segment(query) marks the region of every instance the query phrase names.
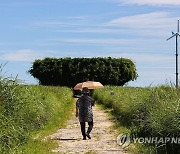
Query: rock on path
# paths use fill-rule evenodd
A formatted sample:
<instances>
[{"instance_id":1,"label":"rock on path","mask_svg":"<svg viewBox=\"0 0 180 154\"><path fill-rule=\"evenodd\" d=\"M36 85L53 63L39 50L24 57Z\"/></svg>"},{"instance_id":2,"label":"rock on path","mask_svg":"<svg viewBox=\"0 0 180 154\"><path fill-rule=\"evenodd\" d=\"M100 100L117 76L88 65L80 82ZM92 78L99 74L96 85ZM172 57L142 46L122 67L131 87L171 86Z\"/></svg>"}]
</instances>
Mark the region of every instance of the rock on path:
<instances>
[{"instance_id":1,"label":"rock on path","mask_svg":"<svg viewBox=\"0 0 180 154\"><path fill-rule=\"evenodd\" d=\"M112 130L113 123L108 117L107 113L99 108L96 104L93 108L94 120L94 126L92 131L90 135L91 135L91 139L83 140L82 141L82 137L80 129L80 125L78 120L79 119L75 117L74 113L74 118L68 121L67 127L63 129L59 129L56 133L49 136L48 138L59 141L58 142L60 146L52 150L52 152L67 153L73 154L78 153L84 154L85 153L95 153L102 154L106 153L111 154L121 154L125 153L122 149L117 143L116 139L118 134L117 135L113 129ZM88 125L89 124L86 124L86 129Z\"/></svg>"}]
</instances>

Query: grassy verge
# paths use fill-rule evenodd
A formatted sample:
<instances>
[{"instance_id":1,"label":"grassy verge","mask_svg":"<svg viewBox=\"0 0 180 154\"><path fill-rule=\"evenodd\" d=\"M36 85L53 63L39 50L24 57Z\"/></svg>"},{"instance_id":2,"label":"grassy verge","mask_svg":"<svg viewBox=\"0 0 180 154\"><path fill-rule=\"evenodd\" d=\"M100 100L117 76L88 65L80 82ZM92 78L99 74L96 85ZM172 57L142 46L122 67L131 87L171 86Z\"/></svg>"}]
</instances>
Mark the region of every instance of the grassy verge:
<instances>
[{"instance_id":1,"label":"grassy verge","mask_svg":"<svg viewBox=\"0 0 180 154\"><path fill-rule=\"evenodd\" d=\"M162 86L155 88L138 88L116 87L111 87L109 86L102 89L96 90L94 94L95 100L106 107L111 109L111 113L113 114L116 119L117 123L120 127L126 127L125 132L129 131L131 135L137 138L140 137L155 137L162 138L171 137L169 138L175 137L179 137L180 129L179 125L180 123L180 107L179 109L180 100L179 89L177 90L171 87ZM150 153L175 153L180 152L180 145L178 144L165 143L159 142L160 143L144 144L137 144L136 147L139 151L137 152Z\"/></svg>"},{"instance_id":2,"label":"grassy verge","mask_svg":"<svg viewBox=\"0 0 180 154\"><path fill-rule=\"evenodd\" d=\"M18 85L15 81L7 79L0 78L0 125L0 153L36 153L40 154L43 153L50 153L50 149L57 145L52 141L43 141L42 139L47 135L53 132L57 129L64 126L67 120L71 115L72 110L73 106L73 102L72 93L70 89L63 87L54 87L36 86L32 86Z\"/></svg>"}]
</instances>

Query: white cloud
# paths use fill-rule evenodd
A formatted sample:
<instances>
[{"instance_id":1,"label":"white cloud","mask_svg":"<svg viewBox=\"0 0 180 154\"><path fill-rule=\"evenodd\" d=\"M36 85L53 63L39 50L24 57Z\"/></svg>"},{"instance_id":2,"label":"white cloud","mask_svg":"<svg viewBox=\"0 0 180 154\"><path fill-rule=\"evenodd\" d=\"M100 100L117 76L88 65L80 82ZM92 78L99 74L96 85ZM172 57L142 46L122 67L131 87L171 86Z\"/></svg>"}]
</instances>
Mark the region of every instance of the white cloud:
<instances>
[{"instance_id":1,"label":"white cloud","mask_svg":"<svg viewBox=\"0 0 180 154\"><path fill-rule=\"evenodd\" d=\"M75 29L61 30L57 30L54 32L61 32L76 33L98 33L111 34L124 33L125 29L118 29L104 28L100 27L102 28L96 28L92 27L94 28L89 28Z\"/></svg>"},{"instance_id":2,"label":"white cloud","mask_svg":"<svg viewBox=\"0 0 180 154\"><path fill-rule=\"evenodd\" d=\"M57 42L61 43L59 42L72 43L80 43L95 44L125 44L134 43L138 41L143 41L140 39L112 39L114 38L110 39L112 38L103 39L99 38L101 39L95 39L81 38L83 39L75 38L69 38L67 39L51 39L51 41Z\"/></svg>"},{"instance_id":3,"label":"white cloud","mask_svg":"<svg viewBox=\"0 0 180 154\"><path fill-rule=\"evenodd\" d=\"M73 16L69 17L66 18L70 19L83 20L87 18L86 16Z\"/></svg>"},{"instance_id":4,"label":"white cloud","mask_svg":"<svg viewBox=\"0 0 180 154\"><path fill-rule=\"evenodd\" d=\"M27 2L26 1L22 2L0 2L0 6L3 7L7 7L5 8L12 7L21 7L30 6L41 5L41 6L45 3L35 2L29 2L31 1Z\"/></svg>"},{"instance_id":5,"label":"white cloud","mask_svg":"<svg viewBox=\"0 0 180 154\"><path fill-rule=\"evenodd\" d=\"M153 63L158 62L160 63L163 62L167 63L169 62L173 62L174 58L174 57L168 55L158 54L142 54L144 53L136 54L129 54L125 53L121 55L125 57L130 57L130 58L140 62L144 62L148 63L146 62L152 62L149 64Z\"/></svg>"},{"instance_id":6,"label":"white cloud","mask_svg":"<svg viewBox=\"0 0 180 154\"><path fill-rule=\"evenodd\" d=\"M121 17L110 21L107 25L112 26L117 26L133 28L146 29L167 29L172 28L175 22L176 20L177 22L177 17L172 17L169 13L165 12L150 12L152 13L140 14L130 16L122 17Z\"/></svg>"},{"instance_id":7,"label":"white cloud","mask_svg":"<svg viewBox=\"0 0 180 154\"><path fill-rule=\"evenodd\" d=\"M57 21L49 21L47 22L39 22L33 23L37 26L75 26L84 25L81 23L75 22L65 21L61 22Z\"/></svg>"},{"instance_id":8,"label":"white cloud","mask_svg":"<svg viewBox=\"0 0 180 154\"><path fill-rule=\"evenodd\" d=\"M45 50L36 52L36 51L29 49L24 49L20 50L14 51L9 52L9 51L5 53L6 52L2 52L0 59L0 60L9 61L26 62L32 62L36 60L37 59L42 59L46 57L55 57L53 58L62 57L92 57L92 55L88 53L90 52L88 51L80 51L76 52L72 51L57 51Z\"/></svg>"},{"instance_id":9,"label":"white cloud","mask_svg":"<svg viewBox=\"0 0 180 154\"><path fill-rule=\"evenodd\" d=\"M41 54L37 53L34 51L30 49L21 49L23 50L19 50L14 52L6 53L3 55L2 54L2 59L8 61L22 61L31 62L35 60L36 59L42 58L44 56Z\"/></svg>"},{"instance_id":10,"label":"white cloud","mask_svg":"<svg viewBox=\"0 0 180 154\"><path fill-rule=\"evenodd\" d=\"M96 33L109 34L117 34L126 35L132 34L140 36L152 36L157 38L158 36L163 37L168 37L171 32L171 30L176 30L176 23L178 19L178 17L177 17L172 14L168 12L150 12L150 13L131 15L133 16L126 16L113 19L107 22L96 24L98 23L94 23L94 25L99 25L97 26L92 26L91 24L89 25L84 26L79 23L75 23L81 25L77 27L70 27L66 29L63 29L55 30L55 32L67 33L93 33L98 34ZM58 23L62 25L64 24L62 23ZM57 23L51 23L54 24L59 24ZM164 32L167 31L167 33Z\"/></svg>"},{"instance_id":11,"label":"white cloud","mask_svg":"<svg viewBox=\"0 0 180 154\"><path fill-rule=\"evenodd\" d=\"M157 5L180 5L180 1L178 0L115 0L113 1L127 4L131 4L144 5L154 5L152 6Z\"/></svg>"},{"instance_id":12,"label":"white cloud","mask_svg":"<svg viewBox=\"0 0 180 154\"><path fill-rule=\"evenodd\" d=\"M67 26L65 27L78 26L86 26L91 24L88 21L89 17L87 16L68 16L70 17L66 16L68 17L62 17L62 18L58 20L44 21L37 21L33 23L36 26L44 26L48 27L50 26L53 27L51 26L56 27L60 27Z\"/></svg>"},{"instance_id":13,"label":"white cloud","mask_svg":"<svg viewBox=\"0 0 180 154\"><path fill-rule=\"evenodd\" d=\"M150 67L154 67L154 65L157 65L157 67L162 67L160 66L166 67L166 63L167 64L169 65L167 67L171 66L168 64L174 64L174 57L173 53L171 56L168 54L155 54L151 53L153 54L139 53L123 53L119 54L115 53L113 53L109 56L118 57L122 57L131 59L137 63L137 64L141 64L138 66L142 67L146 66Z\"/></svg>"}]
</instances>

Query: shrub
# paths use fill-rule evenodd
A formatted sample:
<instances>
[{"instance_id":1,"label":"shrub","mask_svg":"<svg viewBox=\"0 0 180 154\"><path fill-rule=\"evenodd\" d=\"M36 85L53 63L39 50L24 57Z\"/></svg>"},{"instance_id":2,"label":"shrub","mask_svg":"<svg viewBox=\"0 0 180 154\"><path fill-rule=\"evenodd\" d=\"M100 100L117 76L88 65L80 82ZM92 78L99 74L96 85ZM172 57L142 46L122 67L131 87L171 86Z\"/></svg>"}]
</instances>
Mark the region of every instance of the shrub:
<instances>
[{"instance_id":1,"label":"shrub","mask_svg":"<svg viewBox=\"0 0 180 154\"><path fill-rule=\"evenodd\" d=\"M33 64L32 68L28 71L34 78L38 79L40 84L45 85L59 85L63 86L74 87L77 83L89 80L95 81L99 81L104 85L118 85L122 86L126 83L137 78L136 68L134 63L129 59L121 58L113 58L110 57L106 58L58 58L60 59L52 58L46 58L42 60L36 60Z\"/></svg>"}]
</instances>

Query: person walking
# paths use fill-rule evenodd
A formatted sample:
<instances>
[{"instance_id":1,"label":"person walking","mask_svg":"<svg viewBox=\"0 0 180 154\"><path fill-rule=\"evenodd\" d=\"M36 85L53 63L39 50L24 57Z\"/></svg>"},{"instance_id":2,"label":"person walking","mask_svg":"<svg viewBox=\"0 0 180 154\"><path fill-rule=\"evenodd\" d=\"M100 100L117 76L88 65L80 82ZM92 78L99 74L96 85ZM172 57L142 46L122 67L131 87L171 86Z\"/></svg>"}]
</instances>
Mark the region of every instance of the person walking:
<instances>
[{"instance_id":1,"label":"person walking","mask_svg":"<svg viewBox=\"0 0 180 154\"><path fill-rule=\"evenodd\" d=\"M82 96L77 100L76 105L76 117L79 117L80 127L81 125L81 132L83 137L83 141L84 139L85 141L87 136L90 140L91 139L90 132L92 131L93 125L93 117L92 106L94 106L94 101L89 95L90 92L88 88L86 87L85 86L82 90ZM85 123L88 122L89 127L88 128L86 133L85 127Z\"/></svg>"}]
</instances>

